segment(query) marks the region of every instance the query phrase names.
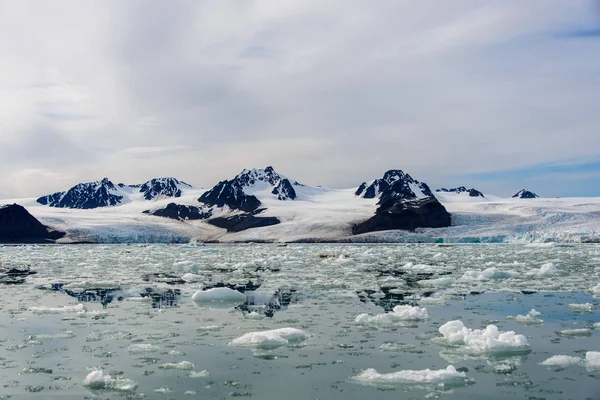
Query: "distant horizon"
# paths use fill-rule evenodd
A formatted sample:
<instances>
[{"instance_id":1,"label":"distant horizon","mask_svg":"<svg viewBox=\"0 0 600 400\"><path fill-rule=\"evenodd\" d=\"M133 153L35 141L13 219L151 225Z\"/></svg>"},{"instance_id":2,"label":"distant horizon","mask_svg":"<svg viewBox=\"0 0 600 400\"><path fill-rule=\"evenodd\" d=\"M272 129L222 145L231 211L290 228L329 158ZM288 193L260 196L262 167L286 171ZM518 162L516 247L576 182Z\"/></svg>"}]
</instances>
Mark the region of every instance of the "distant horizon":
<instances>
[{"instance_id":1,"label":"distant horizon","mask_svg":"<svg viewBox=\"0 0 600 400\"><path fill-rule=\"evenodd\" d=\"M387 172L393 170L400 170L417 180L426 183L434 194L439 189L453 189L463 186L467 189L475 189L480 191L485 194L507 198L511 197L522 190L530 191L543 198L578 197L597 197L595 196L548 196L537 192L534 188L526 187L522 187L509 194L508 192L502 193L493 192L482 190L477 186L466 184L433 186L426 180L420 179L409 172L401 168L395 168L384 171L378 176L358 182L354 186L342 187L335 187L317 184L312 184L299 181L288 175L281 172L276 168L269 165L263 168L258 168L254 167L248 168L242 168L238 174L222 178L210 185L195 185L186 180L176 176L155 176L141 181L131 182L116 180L107 175L95 180L85 180L73 183L69 186L61 188L46 193L20 197L23 198L36 198L58 192L66 191L79 184L100 182L106 178L115 185L123 184L128 186L133 185L140 185L155 179L166 179L173 178L181 182L189 185L196 190L209 190L220 181L233 179L237 175L245 170L263 170L271 166L275 172L301 184L314 187L320 187L341 190L346 190L356 188L364 182L368 182L382 177ZM4 197L0 197L0 200L8 200L19 199L19 197L12 198Z\"/></svg>"}]
</instances>

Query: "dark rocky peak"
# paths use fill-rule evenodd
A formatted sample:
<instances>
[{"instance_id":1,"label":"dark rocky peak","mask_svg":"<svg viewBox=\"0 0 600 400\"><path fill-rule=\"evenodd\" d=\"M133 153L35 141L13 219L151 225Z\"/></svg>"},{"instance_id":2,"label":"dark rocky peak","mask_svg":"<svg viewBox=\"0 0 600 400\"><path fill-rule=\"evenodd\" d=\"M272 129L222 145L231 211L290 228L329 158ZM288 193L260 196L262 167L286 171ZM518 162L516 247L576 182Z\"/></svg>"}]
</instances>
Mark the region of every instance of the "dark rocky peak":
<instances>
[{"instance_id":1,"label":"dark rocky peak","mask_svg":"<svg viewBox=\"0 0 600 400\"><path fill-rule=\"evenodd\" d=\"M191 185L172 177L168 177L166 178L155 178L138 186L140 191L146 200L151 200L163 197L181 197L182 193L182 189L191 188Z\"/></svg>"},{"instance_id":2,"label":"dark rocky peak","mask_svg":"<svg viewBox=\"0 0 600 400\"><path fill-rule=\"evenodd\" d=\"M107 177L100 181L77 184L65 192L59 192L49 195L40 197L37 202L44 205L48 205L54 207L67 208L90 209L100 207L117 205L122 201L123 197L115 186Z\"/></svg>"},{"instance_id":3,"label":"dark rocky peak","mask_svg":"<svg viewBox=\"0 0 600 400\"><path fill-rule=\"evenodd\" d=\"M538 195L532 192L525 189L522 189L514 195L513 194L512 198L531 199L540 197Z\"/></svg>"},{"instance_id":4,"label":"dark rocky peak","mask_svg":"<svg viewBox=\"0 0 600 400\"><path fill-rule=\"evenodd\" d=\"M160 209L143 211L143 213L151 215L169 218L183 221L190 220L206 219L211 217L212 211L207 208L201 208L196 206L184 205L173 203L169 203L168 205Z\"/></svg>"},{"instance_id":5,"label":"dark rocky peak","mask_svg":"<svg viewBox=\"0 0 600 400\"><path fill-rule=\"evenodd\" d=\"M390 199L403 200L409 200L427 198L434 196L429 187L424 182L420 182L414 179L409 175L400 170L389 170L382 177L371 182L363 182L358 188L355 195L365 198L374 198L379 197L379 204Z\"/></svg>"},{"instance_id":6,"label":"dark rocky peak","mask_svg":"<svg viewBox=\"0 0 600 400\"><path fill-rule=\"evenodd\" d=\"M39 243L50 242L64 236L64 233L52 230L45 226L33 216L23 207L17 204L10 205L0 205L0 243Z\"/></svg>"},{"instance_id":7,"label":"dark rocky peak","mask_svg":"<svg viewBox=\"0 0 600 400\"><path fill-rule=\"evenodd\" d=\"M278 200L295 200L297 196L294 186L301 186L298 182L292 181L282 175L278 174L270 165L264 169L245 169L239 174L231 180L225 180L220 182L211 189L203 194L198 200L203 203L209 206L223 207L227 206L231 209L249 212L256 210L261 204L260 200L252 193L255 190L270 189L271 194L277 197Z\"/></svg>"},{"instance_id":8,"label":"dark rocky peak","mask_svg":"<svg viewBox=\"0 0 600 400\"><path fill-rule=\"evenodd\" d=\"M468 193L470 197L485 197L482 192L479 191L473 188L469 189L468 189L464 186L459 186L461 187L446 189L448 188L441 188L436 190L436 192L449 193L455 193L459 194L464 193Z\"/></svg>"}]
</instances>

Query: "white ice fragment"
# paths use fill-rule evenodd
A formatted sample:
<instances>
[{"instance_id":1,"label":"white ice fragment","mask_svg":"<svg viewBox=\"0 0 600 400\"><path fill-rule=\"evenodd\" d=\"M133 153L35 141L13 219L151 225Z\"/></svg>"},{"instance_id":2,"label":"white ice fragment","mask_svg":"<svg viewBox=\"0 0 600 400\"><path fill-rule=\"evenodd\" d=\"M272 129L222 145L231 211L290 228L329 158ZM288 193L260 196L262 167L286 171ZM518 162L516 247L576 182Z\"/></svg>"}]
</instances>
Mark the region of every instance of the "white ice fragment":
<instances>
[{"instance_id":1,"label":"white ice fragment","mask_svg":"<svg viewBox=\"0 0 600 400\"><path fill-rule=\"evenodd\" d=\"M289 327L287 328L283 328L271 330L246 333L242 336L233 340L228 344L231 346L270 349L287 345L291 343L298 343L306 340L309 336L305 331Z\"/></svg>"},{"instance_id":2,"label":"white ice fragment","mask_svg":"<svg viewBox=\"0 0 600 400\"><path fill-rule=\"evenodd\" d=\"M380 327L391 327L403 322L412 321L420 321L428 319L429 315L427 309L416 306L404 305L401 305L394 307L393 312L389 313L379 314L371 317L369 314L361 314L356 317L355 322L358 325L370 325Z\"/></svg>"},{"instance_id":3,"label":"white ice fragment","mask_svg":"<svg viewBox=\"0 0 600 400\"><path fill-rule=\"evenodd\" d=\"M567 367L568 366L580 364L582 362L582 358L564 355L555 355L543 361L540 365L549 366Z\"/></svg>"},{"instance_id":4,"label":"white ice fragment","mask_svg":"<svg viewBox=\"0 0 600 400\"><path fill-rule=\"evenodd\" d=\"M481 271L466 271L463 275L462 279L471 280L501 280L508 279L515 276L519 275L517 272L512 270L506 271L501 270L496 267L491 267Z\"/></svg>"},{"instance_id":5,"label":"white ice fragment","mask_svg":"<svg viewBox=\"0 0 600 400\"><path fill-rule=\"evenodd\" d=\"M420 370L403 370L391 373L383 374L379 373L374 369L370 368L363 371L358 375L351 378L353 380L365 384L442 384L445 386L462 386L469 383L465 372L458 372L454 366L450 365L446 369L432 370L428 369Z\"/></svg>"},{"instance_id":6,"label":"white ice fragment","mask_svg":"<svg viewBox=\"0 0 600 400\"><path fill-rule=\"evenodd\" d=\"M187 370L191 370L194 368L195 364L189 361L180 361L182 362L163 363L158 366L158 368L163 369L170 369Z\"/></svg>"},{"instance_id":7,"label":"white ice fragment","mask_svg":"<svg viewBox=\"0 0 600 400\"><path fill-rule=\"evenodd\" d=\"M30 307L28 310L37 314L53 314L70 313L74 313L76 314L81 312L84 313L87 311L84 305L80 303L74 306L54 307L41 306L37 307Z\"/></svg>"},{"instance_id":8,"label":"white ice fragment","mask_svg":"<svg viewBox=\"0 0 600 400\"><path fill-rule=\"evenodd\" d=\"M451 286L454 282L454 280L450 278L446 277L441 277L439 278L427 280L421 280L417 283L421 286L432 286L438 288L446 288Z\"/></svg>"},{"instance_id":9,"label":"white ice fragment","mask_svg":"<svg viewBox=\"0 0 600 400\"><path fill-rule=\"evenodd\" d=\"M160 350L160 347L152 344L142 343L138 343L140 344L131 344L127 347L127 351L130 353L134 354L145 353L156 352Z\"/></svg>"},{"instance_id":10,"label":"white ice fragment","mask_svg":"<svg viewBox=\"0 0 600 400\"><path fill-rule=\"evenodd\" d=\"M586 352L586 357L585 359L587 368L597 370L595 369L600 369L600 352L593 351L590 351Z\"/></svg>"},{"instance_id":11,"label":"white ice fragment","mask_svg":"<svg viewBox=\"0 0 600 400\"><path fill-rule=\"evenodd\" d=\"M214 288L202 291L198 291L193 294L192 299L196 304L205 305L217 305L221 304L226 305L243 303L246 299L246 296L240 292L229 288L222 287L220 288Z\"/></svg>"},{"instance_id":12,"label":"white ice fragment","mask_svg":"<svg viewBox=\"0 0 600 400\"><path fill-rule=\"evenodd\" d=\"M200 371L191 371L188 376L191 378L202 378L210 376L210 374L207 370L204 370Z\"/></svg>"},{"instance_id":13,"label":"white ice fragment","mask_svg":"<svg viewBox=\"0 0 600 400\"><path fill-rule=\"evenodd\" d=\"M202 276L195 274L191 273L187 273L182 276L181 275L181 279L188 283L199 282L203 280Z\"/></svg>"},{"instance_id":14,"label":"white ice fragment","mask_svg":"<svg viewBox=\"0 0 600 400\"><path fill-rule=\"evenodd\" d=\"M588 328L579 328L577 329L566 329L557 331L556 333L561 336L570 337L584 337L591 336L592 332L592 330Z\"/></svg>"},{"instance_id":15,"label":"white ice fragment","mask_svg":"<svg viewBox=\"0 0 600 400\"><path fill-rule=\"evenodd\" d=\"M542 314L534 309L533 309L529 311L527 315L517 315L517 316L513 318L518 322L522 324L531 325L544 323L542 319L536 317ZM513 317L508 317L511 318Z\"/></svg>"},{"instance_id":16,"label":"white ice fragment","mask_svg":"<svg viewBox=\"0 0 600 400\"><path fill-rule=\"evenodd\" d=\"M589 303L585 303L583 304L569 304L568 307L573 310L580 312L593 312L595 308L593 304Z\"/></svg>"},{"instance_id":17,"label":"white ice fragment","mask_svg":"<svg viewBox=\"0 0 600 400\"><path fill-rule=\"evenodd\" d=\"M559 271L554 263L550 262L543 265L538 269L534 269L529 272L527 272L527 275L536 275L541 277L546 276L551 276L557 274Z\"/></svg>"},{"instance_id":18,"label":"white ice fragment","mask_svg":"<svg viewBox=\"0 0 600 400\"><path fill-rule=\"evenodd\" d=\"M523 335L517 334L513 331L500 331L496 325L488 325L484 330L466 328L462 321L458 320L454 320L446 323L439 328L439 331L450 344L464 345L466 352L477 354L500 354L525 353L530 351L530 347L527 338Z\"/></svg>"},{"instance_id":19,"label":"white ice fragment","mask_svg":"<svg viewBox=\"0 0 600 400\"><path fill-rule=\"evenodd\" d=\"M600 296L600 283L590 289L593 294L597 296Z\"/></svg>"},{"instance_id":20,"label":"white ice fragment","mask_svg":"<svg viewBox=\"0 0 600 400\"><path fill-rule=\"evenodd\" d=\"M245 318L250 319L258 320L263 318L263 316L255 311L253 311L245 315Z\"/></svg>"},{"instance_id":21,"label":"white ice fragment","mask_svg":"<svg viewBox=\"0 0 600 400\"><path fill-rule=\"evenodd\" d=\"M600 329L600 322L596 322L598 323L594 323L593 328L596 329Z\"/></svg>"},{"instance_id":22,"label":"white ice fragment","mask_svg":"<svg viewBox=\"0 0 600 400\"><path fill-rule=\"evenodd\" d=\"M96 369L88 374L82 385L91 389L100 390L129 391L133 391L139 386L136 382L130 379L120 378L114 378L110 375L104 374L102 370Z\"/></svg>"}]
</instances>

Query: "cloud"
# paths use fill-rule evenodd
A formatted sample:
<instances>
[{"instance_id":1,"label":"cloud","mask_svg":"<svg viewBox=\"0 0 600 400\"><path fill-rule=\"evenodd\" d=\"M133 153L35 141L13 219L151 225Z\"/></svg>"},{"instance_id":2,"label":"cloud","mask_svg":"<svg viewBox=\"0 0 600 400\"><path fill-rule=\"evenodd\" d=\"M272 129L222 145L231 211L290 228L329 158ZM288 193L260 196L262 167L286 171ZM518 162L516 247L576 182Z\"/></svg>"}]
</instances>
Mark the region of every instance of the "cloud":
<instances>
[{"instance_id":1,"label":"cloud","mask_svg":"<svg viewBox=\"0 0 600 400\"><path fill-rule=\"evenodd\" d=\"M597 90L600 79L595 67L600 60L596 41L584 36L560 37L565 32L595 32L591 1L532 0L494 0L483 3L464 0L442 3L434 0L361 2L357 0L293 1L258 0L253 2L175 0L168 3L135 1L109 1L94 6L66 0L60 11L44 3L29 1L7 3L0 17L0 50L6 62L0 64L0 175L1 197L39 193L39 184L32 178L17 185L12 181L22 170L41 169L69 178L45 178L57 190L68 184L109 176L116 181L139 182L155 176L173 175L199 186L209 186L245 168L270 165L300 182L338 187L354 186L391 168L403 168L421 180L444 183L456 177L597 156L600 144ZM561 182L560 191L569 194L569 181Z\"/></svg>"}]
</instances>

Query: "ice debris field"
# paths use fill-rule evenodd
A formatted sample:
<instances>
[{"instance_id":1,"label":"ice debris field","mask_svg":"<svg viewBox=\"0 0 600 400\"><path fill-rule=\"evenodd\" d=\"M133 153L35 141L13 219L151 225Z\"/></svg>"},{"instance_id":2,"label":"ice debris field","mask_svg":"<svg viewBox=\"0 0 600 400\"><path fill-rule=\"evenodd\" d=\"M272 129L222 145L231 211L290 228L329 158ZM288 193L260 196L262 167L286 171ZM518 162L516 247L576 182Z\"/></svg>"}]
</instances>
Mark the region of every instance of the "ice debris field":
<instances>
[{"instance_id":1,"label":"ice debris field","mask_svg":"<svg viewBox=\"0 0 600 400\"><path fill-rule=\"evenodd\" d=\"M596 399L600 394L600 245L348 245L322 244L194 246L188 245L98 245L0 246L0 286L3 292L0 325L0 398L214 398L251 397L263 399L396 399L400 398L493 399Z\"/></svg>"}]
</instances>

